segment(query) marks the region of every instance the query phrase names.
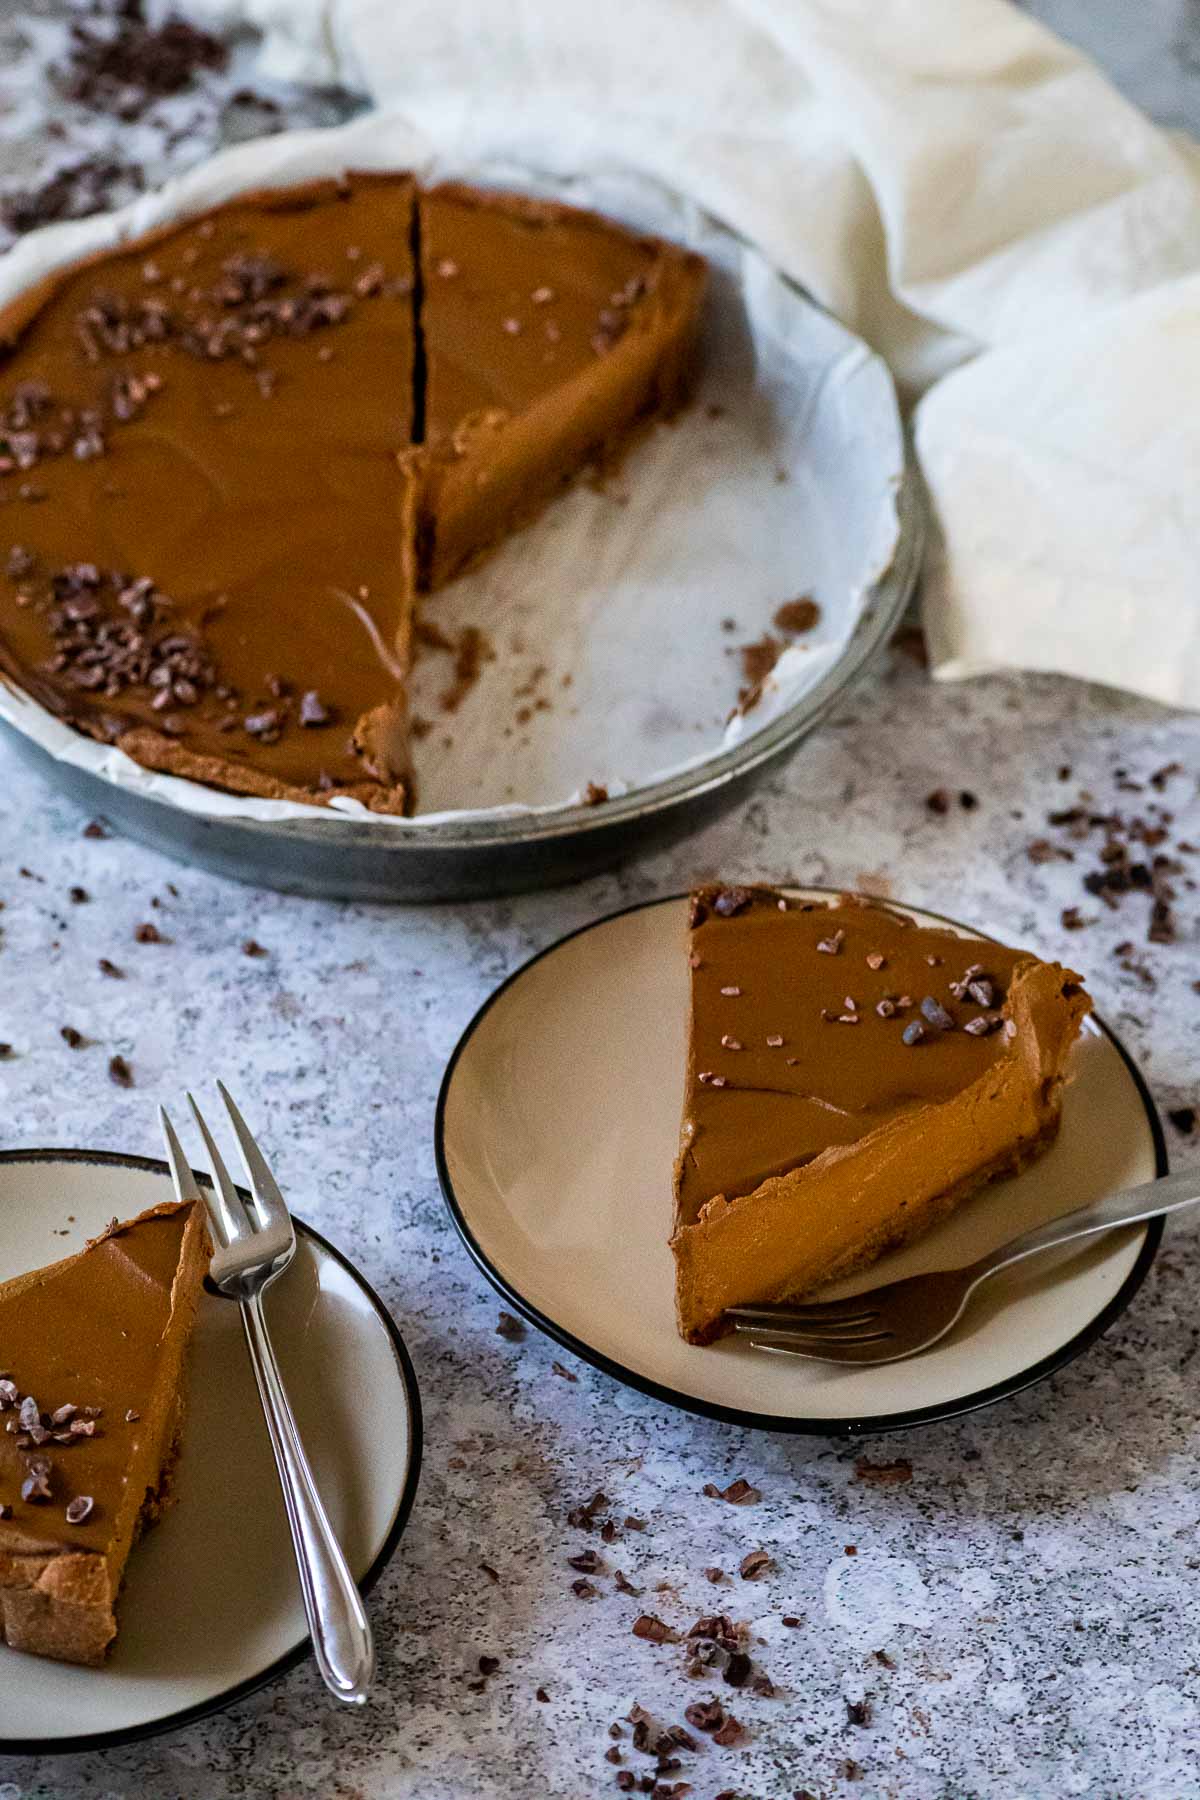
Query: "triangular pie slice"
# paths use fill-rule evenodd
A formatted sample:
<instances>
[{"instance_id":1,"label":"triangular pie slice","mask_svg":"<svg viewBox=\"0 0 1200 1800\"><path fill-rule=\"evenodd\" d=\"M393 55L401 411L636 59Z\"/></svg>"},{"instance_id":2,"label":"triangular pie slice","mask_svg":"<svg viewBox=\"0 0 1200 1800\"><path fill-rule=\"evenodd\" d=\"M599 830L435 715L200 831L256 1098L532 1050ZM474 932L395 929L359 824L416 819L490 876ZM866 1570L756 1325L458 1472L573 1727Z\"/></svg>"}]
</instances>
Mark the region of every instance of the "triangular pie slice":
<instances>
[{"instance_id":1,"label":"triangular pie slice","mask_svg":"<svg viewBox=\"0 0 1200 1800\"><path fill-rule=\"evenodd\" d=\"M706 267L701 258L655 238L635 234L593 213L547 201L446 183L420 195L421 337L424 362L424 455L420 561L422 585L436 589L533 516L585 466L610 459L637 425L678 410L693 374Z\"/></svg>"},{"instance_id":2,"label":"triangular pie slice","mask_svg":"<svg viewBox=\"0 0 1200 1800\"><path fill-rule=\"evenodd\" d=\"M16 1649L75 1663L100 1665L117 1630L114 1610L128 1556L142 1529L157 1518L167 1503L184 1416L183 1364L210 1252L203 1206L166 1204L113 1225L74 1256L0 1284L0 1639Z\"/></svg>"},{"instance_id":3,"label":"triangular pie slice","mask_svg":"<svg viewBox=\"0 0 1200 1800\"><path fill-rule=\"evenodd\" d=\"M881 905L846 899L831 904L799 902L763 887L708 887L693 894L688 938L691 1010L684 1117L675 1178L675 1251L678 1326L685 1339L702 1344L722 1334L726 1307L800 1297L869 1265L884 1252L918 1237L984 1183L1017 1170L1048 1145L1057 1131L1068 1057L1090 1003L1074 973L1026 953L913 922Z\"/></svg>"}]
</instances>

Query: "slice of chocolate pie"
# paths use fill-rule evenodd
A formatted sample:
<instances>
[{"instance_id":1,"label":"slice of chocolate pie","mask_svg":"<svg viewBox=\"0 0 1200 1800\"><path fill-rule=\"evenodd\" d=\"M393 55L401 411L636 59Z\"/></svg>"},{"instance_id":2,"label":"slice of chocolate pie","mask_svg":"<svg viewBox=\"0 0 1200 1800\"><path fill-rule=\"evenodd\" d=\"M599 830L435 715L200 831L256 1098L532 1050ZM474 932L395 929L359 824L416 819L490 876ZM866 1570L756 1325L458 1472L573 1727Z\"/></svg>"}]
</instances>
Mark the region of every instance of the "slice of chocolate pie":
<instances>
[{"instance_id":1,"label":"slice of chocolate pie","mask_svg":"<svg viewBox=\"0 0 1200 1800\"><path fill-rule=\"evenodd\" d=\"M675 1251L679 1332L695 1344L721 1336L727 1306L799 1297L849 1275L924 1232L984 1183L1019 1169L1048 1145L1057 1131L1068 1056L1090 1003L1074 973L1024 952L915 923L881 905L846 898L832 905L798 902L767 888L709 888L693 894L690 919L691 1019L681 1150L675 1169Z\"/></svg>"},{"instance_id":2,"label":"slice of chocolate pie","mask_svg":"<svg viewBox=\"0 0 1200 1800\"><path fill-rule=\"evenodd\" d=\"M170 1479L182 1429L184 1358L210 1253L203 1207L187 1203L160 1206L110 1228L78 1254L0 1285L0 1640L17 1649L66 1661L99 1665L116 1633L115 1605L129 1553L142 1529L157 1518L170 1498Z\"/></svg>"},{"instance_id":3,"label":"slice of chocolate pie","mask_svg":"<svg viewBox=\"0 0 1200 1800\"><path fill-rule=\"evenodd\" d=\"M674 413L685 398L694 369L699 308L707 275L701 258L575 207L446 183L422 194L419 201L422 282L421 329L424 363L421 547L421 584L436 589L537 513L586 464L603 463L641 421Z\"/></svg>"}]
</instances>

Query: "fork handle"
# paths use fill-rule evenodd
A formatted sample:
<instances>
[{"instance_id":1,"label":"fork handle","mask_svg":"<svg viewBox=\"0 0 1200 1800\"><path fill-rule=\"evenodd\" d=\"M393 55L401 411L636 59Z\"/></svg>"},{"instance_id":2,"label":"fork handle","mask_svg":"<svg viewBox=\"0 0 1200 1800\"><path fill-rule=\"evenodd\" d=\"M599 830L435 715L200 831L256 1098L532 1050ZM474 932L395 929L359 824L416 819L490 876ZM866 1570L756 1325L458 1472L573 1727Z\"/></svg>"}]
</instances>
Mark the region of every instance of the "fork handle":
<instances>
[{"instance_id":1,"label":"fork handle","mask_svg":"<svg viewBox=\"0 0 1200 1800\"><path fill-rule=\"evenodd\" d=\"M261 1297L257 1294L241 1300L241 1312L250 1358L263 1407L292 1535L307 1620L320 1673L333 1695L347 1704L364 1703L374 1672L375 1657L372 1633L363 1602L329 1520L304 1451L271 1344Z\"/></svg>"},{"instance_id":2,"label":"fork handle","mask_svg":"<svg viewBox=\"0 0 1200 1800\"><path fill-rule=\"evenodd\" d=\"M1185 1208L1200 1202L1200 1171L1189 1170L1112 1194L1092 1204L1062 1216L1014 1239L981 1259L972 1271L979 1281L1000 1269L1050 1247Z\"/></svg>"}]
</instances>

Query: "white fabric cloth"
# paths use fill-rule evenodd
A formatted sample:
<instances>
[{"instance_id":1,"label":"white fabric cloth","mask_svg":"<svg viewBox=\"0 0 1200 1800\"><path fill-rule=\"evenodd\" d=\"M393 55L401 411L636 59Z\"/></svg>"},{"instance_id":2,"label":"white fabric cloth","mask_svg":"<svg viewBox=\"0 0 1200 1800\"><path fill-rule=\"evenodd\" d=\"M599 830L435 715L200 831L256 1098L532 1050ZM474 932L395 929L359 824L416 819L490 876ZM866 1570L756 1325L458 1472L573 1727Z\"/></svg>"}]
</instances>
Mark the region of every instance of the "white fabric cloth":
<instances>
[{"instance_id":1,"label":"white fabric cloth","mask_svg":"<svg viewBox=\"0 0 1200 1800\"><path fill-rule=\"evenodd\" d=\"M656 176L749 238L888 358L905 397L917 398L916 441L939 522L923 595L935 673L951 678L1002 667L1051 668L1200 709L1200 160L1193 145L1154 128L1086 59L1002 0L189 0L191 13L247 18L262 30L271 73L312 81L340 80L399 113L450 157L498 156L558 174L633 166Z\"/></svg>"}]
</instances>

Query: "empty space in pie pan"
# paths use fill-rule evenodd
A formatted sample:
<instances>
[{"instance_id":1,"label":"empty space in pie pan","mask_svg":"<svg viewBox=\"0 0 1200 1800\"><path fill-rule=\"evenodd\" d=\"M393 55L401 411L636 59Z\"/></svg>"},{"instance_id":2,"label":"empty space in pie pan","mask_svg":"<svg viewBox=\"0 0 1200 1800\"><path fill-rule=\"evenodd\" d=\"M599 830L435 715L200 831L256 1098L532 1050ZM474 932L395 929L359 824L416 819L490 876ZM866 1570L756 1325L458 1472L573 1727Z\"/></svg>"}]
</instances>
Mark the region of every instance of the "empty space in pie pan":
<instances>
[{"instance_id":1,"label":"empty space in pie pan","mask_svg":"<svg viewBox=\"0 0 1200 1800\"><path fill-rule=\"evenodd\" d=\"M627 173L550 180L534 170L447 161L400 122L374 115L339 130L282 136L236 147L124 211L31 235L0 263L0 305L54 267L255 188L289 185L355 168L411 168L428 180L446 175L578 203L701 252L711 267L701 374L693 401L675 421L650 428L614 468L578 482L479 567L421 603L427 638L457 645L477 633L482 652L471 680L457 679L454 653L425 642L410 682L418 808L409 820L370 814L346 798L326 807L240 797L140 767L121 751L88 739L9 686L0 684L0 716L17 751L86 809L152 846L246 881L316 895L408 900L488 894L583 876L659 839L692 831L814 728L897 625L921 560L922 512L892 385L884 364L737 235L647 179ZM741 714L737 701L751 674L741 652L770 636L783 649L755 704ZM782 605L805 596L818 603L816 625L789 636L773 622ZM331 606L331 656L346 618Z\"/></svg>"}]
</instances>

